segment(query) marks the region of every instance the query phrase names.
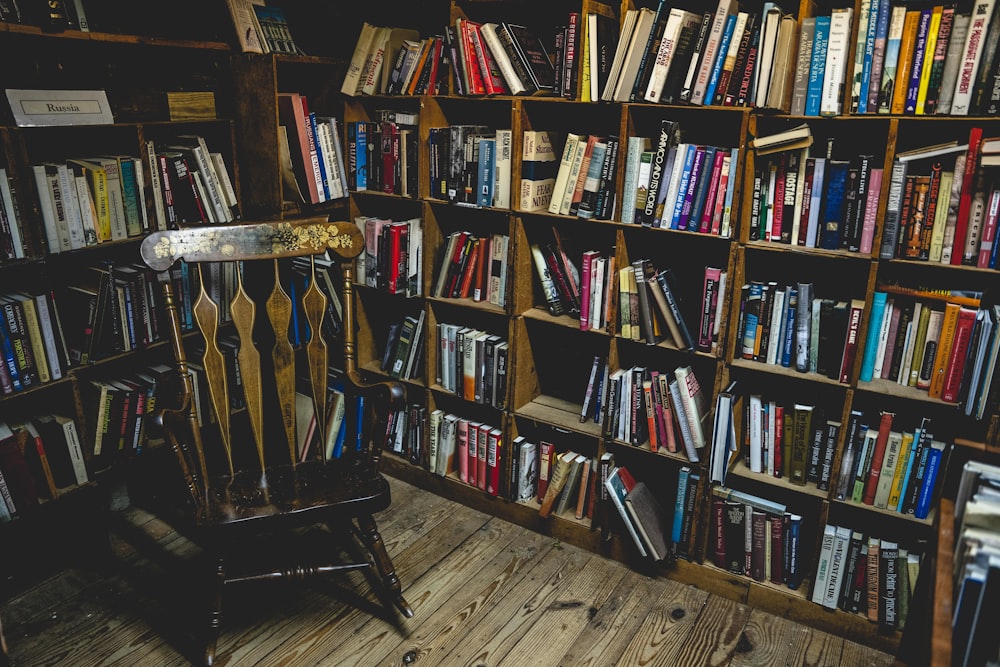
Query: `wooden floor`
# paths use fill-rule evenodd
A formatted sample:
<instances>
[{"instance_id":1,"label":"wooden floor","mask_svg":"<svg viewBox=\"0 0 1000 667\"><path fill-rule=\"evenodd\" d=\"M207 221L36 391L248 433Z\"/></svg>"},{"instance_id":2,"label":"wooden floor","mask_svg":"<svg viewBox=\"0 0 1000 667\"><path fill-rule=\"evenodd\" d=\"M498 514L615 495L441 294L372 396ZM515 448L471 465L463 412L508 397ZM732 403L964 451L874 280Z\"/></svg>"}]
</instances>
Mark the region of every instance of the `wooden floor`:
<instances>
[{"instance_id":1,"label":"wooden floor","mask_svg":"<svg viewBox=\"0 0 1000 667\"><path fill-rule=\"evenodd\" d=\"M415 614L413 619L385 621L359 572L291 587L253 584L228 590L217 664L312 666L421 665L436 666L657 665L791 665L894 665L893 657L845 639L827 634L666 579L650 579L618 563L441 498L392 479L393 507L379 516L379 526ZM129 508L119 515L113 539L115 561L104 575L70 568L0 607L14 666L65 665L171 666L188 664L196 653L192 610L180 607L176 568L197 559L196 548L143 511ZM248 604L266 600L263 611ZM356 587L364 599L351 599Z\"/></svg>"}]
</instances>

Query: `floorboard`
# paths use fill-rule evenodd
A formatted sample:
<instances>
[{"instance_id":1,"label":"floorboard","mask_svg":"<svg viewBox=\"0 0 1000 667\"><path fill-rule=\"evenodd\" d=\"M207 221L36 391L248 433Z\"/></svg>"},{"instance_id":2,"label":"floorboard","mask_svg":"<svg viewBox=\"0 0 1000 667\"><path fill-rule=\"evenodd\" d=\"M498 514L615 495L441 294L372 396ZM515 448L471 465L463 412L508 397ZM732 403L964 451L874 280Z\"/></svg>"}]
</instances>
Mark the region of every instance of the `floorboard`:
<instances>
[{"instance_id":1,"label":"floorboard","mask_svg":"<svg viewBox=\"0 0 1000 667\"><path fill-rule=\"evenodd\" d=\"M795 667L894 666L893 656L732 601L677 581L650 577L610 560L390 478L394 505L376 518L415 615L410 620L386 614L365 575L355 571L292 586L260 584L227 588L218 657L218 665L368 667L423 665L436 667L523 665L581 667L678 665L748 667L772 665ZM113 517L108 566L100 570L67 568L0 605L14 666L130 667L134 665L181 667L201 655L196 632L203 610L182 606L186 589L178 576L200 563L200 550L158 518L139 508L128 508Z\"/></svg>"}]
</instances>

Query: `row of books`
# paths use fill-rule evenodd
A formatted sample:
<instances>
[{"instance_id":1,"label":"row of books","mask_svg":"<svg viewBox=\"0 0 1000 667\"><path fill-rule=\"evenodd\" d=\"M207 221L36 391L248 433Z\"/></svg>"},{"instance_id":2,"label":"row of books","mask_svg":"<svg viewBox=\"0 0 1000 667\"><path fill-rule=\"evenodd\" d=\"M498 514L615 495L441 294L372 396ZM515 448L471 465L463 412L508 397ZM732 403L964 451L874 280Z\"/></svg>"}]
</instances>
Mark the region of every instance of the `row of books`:
<instances>
[{"instance_id":1,"label":"row of books","mask_svg":"<svg viewBox=\"0 0 1000 667\"><path fill-rule=\"evenodd\" d=\"M506 463L501 429L492 425L468 419L436 408L427 415L428 445L427 454L428 468L431 473L447 477L454 477L462 482L478 487L492 496L500 496L503 467Z\"/></svg>"},{"instance_id":2,"label":"row of books","mask_svg":"<svg viewBox=\"0 0 1000 667\"><path fill-rule=\"evenodd\" d=\"M483 124L456 124L445 127L430 128L428 140L429 150L429 177L432 197L460 205L481 208L492 207L509 209L511 205L512 130L503 128L493 130Z\"/></svg>"},{"instance_id":3,"label":"row of books","mask_svg":"<svg viewBox=\"0 0 1000 667\"><path fill-rule=\"evenodd\" d=\"M800 372L818 373L845 384L850 382L855 357L858 353L860 325L865 303L862 299L837 300L815 296L813 283L803 282L782 286L775 281L752 280L741 288L740 315L734 357L796 369Z\"/></svg>"},{"instance_id":4,"label":"row of books","mask_svg":"<svg viewBox=\"0 0 1000 667\"><path fill-rule=\"evenodd\" d=\"M363 445L364 431L360 426L365 409L365 398L363 394L350 395L346 392L342 377L339 373L331 369L328 375L328 386L326 402L319 407L307 392L296 391L295 400L296 410L295 423L296 453L300 462L321 458L325 460L339 459L345 457L351 449L359 451ZM324 419L320 420L317 413L318 408L323 410ZM224 351L227 356L227 369L229 360L228 353Z\"/></svg>"},{"instance_id":5,"label":"row of books","mask_svg":"<svg viewBox=\"0 0 1000 667\"><path fill-rule=\"evenodd\" d=\"M577 519L592 518L597 497L597 485L600 475L598 459L569 449L558 453L550 442L541 441L537 447L520 436L522 440L517 443L517 451L512 451L524 465L519 465L518 479L525 481L519 493L531 502L540 496L539 516L547 518L553 515ZM540 480L531 478L527 472L533 469L546 471L546 483L540 494L537 487ZM530 455L540 457L537 462L526 463L525 458Z\"/></svg>"},{"instance_id":6,"label":"row of books","mask_svg":"<svg viewBox=\"0 0 1000 667\"><path fill-rule=\"evenodd\" d=\"M755 140L758 158L754 163L749 239L783 243L805 247L843 250L871 255L877 224L878 205L882 187L883 169L875 164L875 155L863 154L848 160L809 156L809 147L800 144L812 144L808 125L803 124L782 133L784 140L773 135ZM795 148L789 148L789 141L795 142ZM772 152L771 145L782 149ZM768 145L773 138L777 143Z\"/></svg>"},{"instance_id":7,"label":"row of books","mask_svg":"<svg viewBox=\"0 0 1000 667\"><path fill-rule=\"evenodd\" d=\"M960 474L955 500L954 531L953 577L952 664L966 666L986 663L997 654L1000 647L995 629L990 620L995 617L997 598L996 592L1000 577L1000 521L1000 469L994 464L973 460L965 463Z\"/></svg>"},{"instance_id":8,"label":"row of books","mask_svg":"<svg viewBox=\"0 0 1000 667\"><path fill-rule=\"evenodd\" d=\"M621 221L650 227L694 232L726 237L731 236L733 196L737 180L738 148L727 148L680 141L677 131L662 129L654 148L646 137L628 137ZM676 127L676 122L663 120L662 127Z\"/></svg>"},{"instance_id":9,"label":"row of books","mask_svg":"<svg viewBox=\"0 0 1000 667\"><path fill-rule=\"evenodd\" d=\"M566 137L557 171L553 174L550 169L555 166L555 162L522 162L522 180L546 180L554 176L547 209L549 213L573 216L585 219L610 219L615 212L616 196L614 189L614 176L618 165L619 141L617 135L586 135L569 132Z\"/></svg>"},{"instance_id":10,"label":"row of books","mask_svg":"<svg viewBox=\"0 0 1000 667\"><path fill-rule=\"evenodd\" d=\"M716 484L712 488L709 547L713 564L734 574L746 576L758 581L767 581L796 590L804 579L803 564L808 562L801 515L788 510L785 505L748 493Z\"/></svg>"},{"instance_id":11,"label":"row of books","mask_svg":"<svg viewBox=\"0 0 1000 667\"><path fill-rule=\"evenodd\" d=\"M61 162L48 162L31 165L38 196L39 206L48 247L50 253L66 252L105 242L139 236L158 227L158 223L149 219L144 191L143 163L141 159L122 155L90 158L74 158ZM23 226L23 221L16 220L11 229Z\"/></svg>"},{"instance_id":12,"label":"row of books","mask_svg":"<svg viewBox=\"0 0 1000 667\"><path fill-rule=\"evenodd\" d=\"M677 366L673 371L660 371L641 366L611 370L603 358L597 357L594 361L581 410L581 421L591 420L602 425L603 434L607 437L655 452L678 454L682 451L692 463L700 461L698 451L706 446L706 427L711 413L703 389L690 365Z\"/></svg>"},{"instance_id":13,"label":"row of books","mask_svg":"<svg viewBox=\"0 0 1000 667\"><path fill-rule=\"evenodd\" d=\"M5 167L0 167L0 260L22 259L41 256L45 253L37 241L30 233L30 227L26 235L24 212L21 192L17 179L12 178Z\"/></svg>"},{"instance_id":14,"label":"row of books","mask_svg":"<svg viewBox=\"0 0 1000 667\"><path fill-rule=\"evenodd\" d=\"M905 626L922 563L922 554L903 546L897 541L866 534L847 526L826 523L823 528L811 601L828 608L864 614L871 621L887 632L902 630Z\"/></svg>"},{"instance_id":15,"label":"row of books","mask_svg":"<svg viewBox=\"0 0 1000 667\"><path fill-rule=\"evenodd\" d=\"M331 199L346 196L347 191L370 191L412 197L418 196L419 153L418 146L417 115L390 110L377 110L373 121L351 121L346 123L347 151L347 165L346 180L338 180L338 189Z\"/></svg>"},{"instance_id":16,"label":"row of books","mask_svg":"<svg viewBox=\"0 0 1000 667\"><path fill-rule=\"evenodd\" d=\"M786 479L793 484L801 485L814 484L818 490L828 490L831 484L832 466L841 425L839 420L826 418L823 407L801 402L789 405L767 396L753 393L741 396L736 402L737 410L744 411L737 417L742 421L736 428L745 463L750 472Z\"/></svg>"},{"instance_id":17,"label":"row of books","mask_svg":"<svg viewBox=\"0 0 1000 667\"><path fill-rule=\"evenodd\" d=\"M509 343L501 336L467 326L438 322L436 331L439 344L437 375L436 380L438 386L469 401L503 409L506 402L509 362Z\"/></svg>"},{"instance_id":18,"label":"row of books","mask_svg":"<svg viewBox=\"0 0 1000 667\"><path fill-rule=\"evenodd\" d=\"M72 418L57 414L39 414L15 420L10 418L0 421L0 524L30 513L42 501L54 499L65 491L87 483L89 478L76 423Z\"/></svg>"},{"instance_id":19,"label":"row of books","mask_svg":"<svg viewBox=\"0 0 1000 667\"><path fill-rule=\"evenodd\" d=\"M995 137L983 136L983 127L975 126L969 130L968 142L953 141L900 152L895 155L890 179L880 257L884 259L896 258L989 268L996 267L997 210L1000 199L995 167L1000 163L1000 142Z\"/></svg>"},{"instance_id":20,"label":"row of books","mask_svg":"<svg viewBox=\"0 0 1000 667\"><path fill-rule=\"evenodd\" d=\"M1000 106L1000 95L992 89L998 64L995 33L1000 19L995 17L994 2L981 2L967 8L944 3L934 3L918 7L888 0L862 0L858 17L858 37L854 47L854 75L851 88L850 113L886 113L912 115L996 115Z\"/></svg>"},{"instance_id":21,"label":"row of books","mask_svg":"<svg viewBox=\"0 0 1000 667\"><path fill-rule=\"evenodd\" d=\"M423 222L421 218L394 221L390 219L371 216L357 216L354 221L365 237L365 251L358 258L356 265L356 279L358 283L393 294L400 294L408 297L419 296L422 292Z\"/></svg>"},{"instance_id":22,"label":"row of books","mask_svg":"<svg viewBox=\"0 0 1000 667\"><path fill-rule=\"evenodd\" d=\"M531 243L530 250L534 266L538 276L548 311L553 315L568 315L578 319L581 330L603 330L608 328L611 313L612 291L617 277L615 269L615 259L613 255L606 257L598 250L588 250L581 253L579 264L571 260L564 249L559 231L553 226L552 233L553 243Z\"/></svg>"},{"instance_id":23,"label":"row of books","mask_svg":"<svg viewBox=\"0 0 1000 667\"><path fill-rule=\"evenodd\" d=\"M669 267L655 269L649 259L637 259L620 272L618 284L620 337L637 341L644 340L649 345L657 345L666 340L677 349L710 352L717 348L727 274L717 267L706 266L700 296L699 325L696 330L688 321L685 294L676 272Z\"/></svg>"},{"instance_id":24,"label":"row of books","mask_svg":"<svg viewBox=\"0 0 1000 667\"><path fill-rule=\"evenodd\" d=\"M363 23L341 91L344 95L375 94L394 95L445 94L452 90L448 74L454 78L454 93L461 95L521 94L552 90L555 82L555 71L545 47L537 37L524 26L506 22L478 22L459 17L438 34L422 39L416 30Z\"/></svg>"},{"instance_id":25,"label":"row of books","mask_svg":"<svg viewBox=\"0 0 1000 667\"><path fill-rule=\"evenodd\" d=\"M232 18L241 50L248 53L269 53L303 55L302 51L295 42L283 9L278 6L269 5L261 0L227 0L226 4ZM83 0L74 0L78 4Z\"/></svg>"},{"instance_id":26,"label":"row of books","mask_svg":"<svg viewBox=\"0 0 1000 667\"><path fill-rule=\"evenodd\" d=\"M383 356L380 366L382 371L397 379L416 379L422 376L421 368L422 364L422 352L424 345L424 327L425 313L422 309L417 316L407 316L400 322L394 322L389 325Z\"/></svg>"},{"instance_id":27,"label":"row of books","mask_svg":"<svg viewBox=\"0 0 1000 667\"><path fill-rule=\"evenodd\" d=\"M1000 315L998 307L979 307L976 297L915 298L890 291L892 286L882 286L873 293L873 308L864 347L864 355L859 378L861 382L884 379L925 391L930 397L961 405L965 414L982 419L990 399L998 346L997 320Z\"/></svg>"},{"instance_id":28,"label":"row of books","mask_svg":"<svg viewBox=\"0 0 1000 667\"><path fill-rule=\"evenodd\" d=\"M508 293L510 239L508 235L497 233L481 237L465 230L459 230L449 234L443 249L442 259L435 279L432 295L437 298L470 298L476 302L486 302L502 308L506 308Z\"/></svg>"},{"instance_id":29,"label":"row of books","mask_svg":"<svg viewBox=\"0 0 1000 667\"><path fill-rule=\"evenodd\" d=\"M83 388L83 405L88 414L93 415L93 429L90 434L93 438L95 459L102 462L110 462L121 456L140 454L150 444L152 424L150 418L156 406L157 390L173 370L166 364L155 364L121 376L102 376L89 379ZM204 386L204 368L194 361L190 366L195 389L195 407L200 425L214 422L214 415L209 419L211 411L207 406L208 400Z\"/></svg>"},{"instance_id":30,"label":"row of books","mask_svg":"<svg viewBox=\"0 0 1000 667\"><path fill-rule=\"evenodd\" d=\"M332 116L320 114L310 110L307 95L293 92L280 92L277 96L279 130L279 143L283 180L289 193L295 192L298 202L317 204L342 198L347 196L351 174L345 167L346 161L340 135L340 120Z\"/></svg>"},{"instance_id":31,"label":"row of books","mask_svg":"<svg viewBox=\"0 0 1000 667\"><path fill-rule=\"evenodd\" d=\"M924 417L917 428L903 428L896 419L895 413L883 410L876 419L858 410L851 410L840 468L836 476L835 497L839 500L863 504L913 516L918 519L926 519L936 504L951 448L950 444L934 438L930 428L930 419Z\"/></svg>"},{"instance_id":32,"label":"row of books","mask_svg":"<svg viewBox=\"0 0 1000 667\"><path fill-rule=\"evenodd\" d=\"M73 362L56 308L55 294L51 292L32 294L25 292L9 292L0 294L0 389L2 394L9 394L62 378Z\"/></svg>"}]
</instances>

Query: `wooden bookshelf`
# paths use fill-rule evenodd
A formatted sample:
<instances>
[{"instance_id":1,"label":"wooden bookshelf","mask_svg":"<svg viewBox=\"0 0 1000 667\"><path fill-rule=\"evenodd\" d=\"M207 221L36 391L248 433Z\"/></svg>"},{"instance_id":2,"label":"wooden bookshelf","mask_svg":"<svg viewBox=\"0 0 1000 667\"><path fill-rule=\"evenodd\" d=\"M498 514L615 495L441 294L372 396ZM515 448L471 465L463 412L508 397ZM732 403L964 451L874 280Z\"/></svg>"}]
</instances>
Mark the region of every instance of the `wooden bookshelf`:
<instances>
[{"instance_id":1,"label":"wooden bookshelf","mask_svg":"<svg viewBox=\"0 0 1000 667\"><path fill-rule=\"evenodd\" d=\"M944 498L940 501L934 576L933 617L931 647L931 664L935 667L949 667L952 663L952 641L953 592L954 514L954 501Z\"/></svg>"}]
</instances>

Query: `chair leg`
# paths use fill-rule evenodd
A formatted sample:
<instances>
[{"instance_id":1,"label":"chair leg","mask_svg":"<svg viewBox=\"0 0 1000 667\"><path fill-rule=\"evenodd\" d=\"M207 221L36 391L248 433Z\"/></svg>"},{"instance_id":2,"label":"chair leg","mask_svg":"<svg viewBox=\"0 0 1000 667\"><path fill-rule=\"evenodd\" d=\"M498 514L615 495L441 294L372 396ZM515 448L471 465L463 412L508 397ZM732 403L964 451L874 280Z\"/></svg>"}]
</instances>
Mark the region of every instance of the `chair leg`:
<instances>
[{"instance_id":1,"label":"chair leg","mask_svg":"<svg viewBox=\"0 0 1000 667\"><path fill-rule=\"evenodd\" d=\"M401 583L395 572L393 564L388 554L374 518L370 515L363 515L358 517L360 528L361 537L373 558L385 591L399 611L408 619L414 615L412 609L401 593Z\"/></svg>"},{"instance_id":2,"label":"chair leg","mask_svg":"<svg viewBox=\"0 0 1000 667\"><path fill-rule=\"evenodd\" d=\"M214 664L217 644L221 631L222 616L223 592L226 577L224 560L220 557L215 560L214 570L212 574L210 605L207 632L205 642L204 663L206 667L210 667Z\"/></svg>"}]
</instances>

